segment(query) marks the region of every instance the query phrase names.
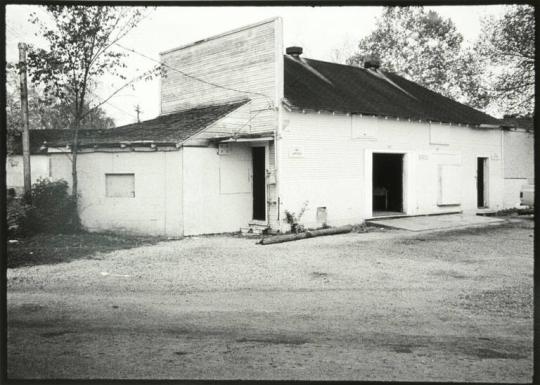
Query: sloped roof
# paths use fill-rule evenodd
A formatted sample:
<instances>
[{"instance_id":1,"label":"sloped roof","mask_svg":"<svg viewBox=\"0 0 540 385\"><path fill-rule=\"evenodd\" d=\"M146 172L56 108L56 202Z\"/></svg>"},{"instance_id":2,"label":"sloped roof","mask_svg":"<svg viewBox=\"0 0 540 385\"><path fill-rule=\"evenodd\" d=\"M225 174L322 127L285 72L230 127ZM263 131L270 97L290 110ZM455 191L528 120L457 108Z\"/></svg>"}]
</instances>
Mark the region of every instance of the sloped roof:
<instances>
[{"instance_id":1,"label":"sloped roof","mask_svg":"<svg viewBox=\"0 0 540 385\"><path fill-rule=\"evenodd\" d=\"M504 127L520 128L525 130L530 131L534 130L534 116L506 116L501 120Z\"/></svg>"},{"instance_id":2,"label":"sloped roof","mask_svg":"<svg viewBox=\"0 0 540 385\"><path fill-rule=\"evenodd\" d=\"M218 120L247 102L247 99L236 102L195 108L160 116L154 119L109 129L79 129L79 146L98 145L111 145L125 143L146 142L151 141L157 143L180 143ZM30 142L31 152L37 153L45 141L48 147L64 147L71 144L73 139L73 130L67 129L55 129L51 130L30 130ZM12 152L17 153L22 153L20 136L13 144Z\"/></svg>"},{"instance_id":3,"label":"sloped roof","mask_svg":"<svg viewBox=\"0 0 540 385\"><path fill-rule=\"evenodd\" d=\"M450 99L395 74L386 72L304 58L297 58L285 54L284 64L285 74L285 98L293 107L304 109L398 117L420 120L478 125L483 124L500 124L499 120L484 113Z\"/></svg>"}]
</instances>

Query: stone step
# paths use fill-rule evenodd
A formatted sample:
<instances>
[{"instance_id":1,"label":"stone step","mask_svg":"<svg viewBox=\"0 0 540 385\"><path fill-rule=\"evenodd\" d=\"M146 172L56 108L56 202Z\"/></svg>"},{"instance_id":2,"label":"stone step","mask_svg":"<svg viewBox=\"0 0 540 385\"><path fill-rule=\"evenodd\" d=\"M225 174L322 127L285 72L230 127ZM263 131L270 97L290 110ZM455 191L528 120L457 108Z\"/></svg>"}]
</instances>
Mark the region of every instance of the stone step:
<instances>
[{"instance_id":1,"label":"stone step","mask_svg":"<svg viewBox=\"0 0 540 385\"><path fill-rule=\"evenodd\" d=\"M244 227L240 229L242 235L262 235L263 233L268 227L267 225L251 224L247 227Z\"/></svg>"}]
</instances>

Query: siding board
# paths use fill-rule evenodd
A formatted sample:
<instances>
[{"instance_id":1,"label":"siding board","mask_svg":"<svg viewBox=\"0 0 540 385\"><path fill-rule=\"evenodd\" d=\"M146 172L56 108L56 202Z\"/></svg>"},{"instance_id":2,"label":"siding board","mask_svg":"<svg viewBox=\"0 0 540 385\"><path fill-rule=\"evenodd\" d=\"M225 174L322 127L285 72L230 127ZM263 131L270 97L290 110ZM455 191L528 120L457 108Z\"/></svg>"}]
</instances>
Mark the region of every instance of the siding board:
<instances>
[{"instance_id":1,"label":"siding board","mask_svg":"<svg viewBox=\"0 0 540 385\"><path fill-rule=\"evenodd\" d=\"M281 209L282 219L285 209L297 213L305 201L310 201L302 221L307 226L317 226L316 215L317 207L327 207L329 225L357 223L371 216L371 210L366 207L367 194L371 194L370 174L366 170L366 157L373 152L392 152L405 153L405 168L409 171L407 176L410 180L410 190L404 198L408 205L407 212L411 214L423 214L455 211L456 207L439 207L439 165L462 164L458 182L461 193L461 204L456 208L468 212L476 210L476 156L489 156L490 207L494 209L501 208L503 196L503 168L501 160L501 144L500 131L451 126L452 135L444 146L430 144L430 124L378 118L311 113L285 112L283 117L288 123L280 141L279 166ZM373 136L373 140L358 139L358 133ZM360 132L352 130L352 118L361 128ZM301 154L291 155L291 150L301 147Z\"/></svg>"},{"instance_id":2,"label":"siding board","mask_svg":"<svg viewBox=\"0 0 540 385\"><path fill-rule=\"evenodd\" d=\"M228 120L229 126L236 124L242 132L274 131L276 121L274 108L277 104L276 99L276 61L279 56L275 52L277 46L276 41L280 35L278 18L262 24L243 29L196 44L164 53L161 58L164 63L185 73L221 86L222 88L205 83L183 75L173 70L169 70L161 82L161 112L164 114L200 105L220 103L247 97L251 99L249 107ZM250 123L243 126L242 120ZM248 111L247 119L244 114Z\"/></svg>"}]
</instances>

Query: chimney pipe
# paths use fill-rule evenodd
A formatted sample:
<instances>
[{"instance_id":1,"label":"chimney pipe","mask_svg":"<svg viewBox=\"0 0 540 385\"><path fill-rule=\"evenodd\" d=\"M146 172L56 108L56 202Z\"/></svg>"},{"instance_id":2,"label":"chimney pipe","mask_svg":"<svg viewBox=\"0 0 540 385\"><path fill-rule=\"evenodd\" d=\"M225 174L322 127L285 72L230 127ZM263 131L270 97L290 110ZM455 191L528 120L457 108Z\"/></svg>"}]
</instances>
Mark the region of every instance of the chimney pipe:
<instances>
[{"instance_id":1,"label":"chimney pipe","mask_svg":"<svg viewBox=\"0 0 540 385\"><path fill-rule=\"evenodd\" d=\"M302 47L294 46L290 47L287 47L286 50L286 54L296 57L299 57L303 52L303 51Z\"/></svg>"}]
</instances>

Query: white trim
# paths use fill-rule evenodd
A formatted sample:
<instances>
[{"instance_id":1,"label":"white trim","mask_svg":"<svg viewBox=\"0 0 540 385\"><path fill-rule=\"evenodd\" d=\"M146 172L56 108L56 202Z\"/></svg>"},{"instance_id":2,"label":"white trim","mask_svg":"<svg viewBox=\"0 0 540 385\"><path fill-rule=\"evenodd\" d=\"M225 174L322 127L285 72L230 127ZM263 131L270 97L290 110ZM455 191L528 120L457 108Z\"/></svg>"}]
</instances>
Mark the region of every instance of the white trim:
<instances>
[{"instance_id":1,"label":"white trim","mask_svg":"<svg viewBox=\"0 0 540 385\"><path fill-rule=\"evenodd\" d=\"M262 137L260 138L239 138L237 139L231 138L224 140L218 141L221 143L226 143L245 142L268 142L273 140L275 138L271 137Z\"/></svg>"},{"instance_id":2,"label":"white trim","mask_svg":"<svg viewBox=\"0 0 540 385\"><path fill-rule=\"evenodd\" d=\"M251 155L251 212L252 210L251 217L249 224L255 223L257 224L268 225L269 218L268 211L268 204L267 200L268 194L267 190L268 186L267 181L267 171L269 167L269 142L261 143L251 144L249 148L265 148L264 156L265 154L264 175L263 174L265 186L264 191L265 217L265 220L259 220L253 218L254 212L253 213L254 191L253 186L254 176L255 172L253 166L253 151L250 151Z\"/></svg>"},{"instance_id":3,"label":"white trim","mask_svg":"<svg viewBox=\"0 0 540 385\"><path fill-rule=\"evenodd\" d=\"M373 198L372 194L373 188L373 153L403 154L402 169L402 205L403 215L415 215L416 211L415 202L416 197L413 183L416 178L415 172L416 164L416 152L400 148L396 149L365 149L364 158L364 210L366 218L373 218Z\"/></svg>"},{"instance_id":4,"label":"white trim","mask_svg":"<svg viewBox=\"0 0 540 385\"><path fill-rule=\"evenodd\" d=\"M476 209L486 209L491 207L490 196L490 180L491 182L490 173L490 163L491 158L489 154L483 153L476 153L475 156L475 182L476 180L475 186L476 196L478 193L478 159L481 158L485 159L483 174L484 174L484 196L483 198L485 206L479 208L477 203L476 205ZM477 202L477 195L476 197L475 197Z\"/></svg>"},{"instance_id":5,"label":"white trim","mask_svg":"<svg viewBox=\"0 0 540 385\"><path fill-rule=\"evenodd\" d=\"M284 64L283 31L283 21L281 17L277 17L275 20L274 37L275 71L275 86L274 105L279 106L284 96Z\"/></svg>"},{"instance_id":6,"label":"white trim","mask_svg":"<svg viewBox=\"0 0 540 385\"><path fill-rule=\"evenodd\" d=\"M273 170L275 179L274 190L274 194L276 214L277 228L273 230L282 231L282 216L280 212L281 208L280 201L280 150L281 149L280 142L281 136L283 129L283 109L287 108L285 103L284 92L284 52L283 21L281 17L276 20L275 29L275 96L276 99L275 104L276 108L275 139L273 143L274 147L274 168ZM274 225L272 224L268 215L267 221L270 226Z\"/></svg>"},{"instance_id":7,"label":"white trim","mask_svg":"<svg viewBox=\"0 0 540 385\"><path fill-rule=\"evenodd\" d=\"M265 221L267 225L269 222L269 216L270 218L269 211L268 199L269 195L268 192L269 184L267 183L268 177L268 171L270 167L269 157L270 153L269 144L271 143L267 141L265 144L265 165L264 176L265 190L264 188L265 194L264 198L265 208Z\"/></svg>"},{"instance_id":8,"label":"white trim","mask_svg":"<svg viewBox=\"0 0 540 385\"><path fill-rule=\"evenodd\" d=\"M268 226L268 225L267 221L264 221L252 219L248 222L248 226L254 225L257 226Z\"/></svg>"}]
</instances>

